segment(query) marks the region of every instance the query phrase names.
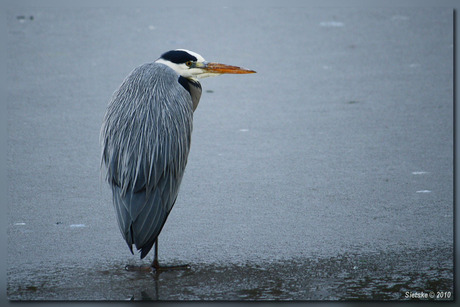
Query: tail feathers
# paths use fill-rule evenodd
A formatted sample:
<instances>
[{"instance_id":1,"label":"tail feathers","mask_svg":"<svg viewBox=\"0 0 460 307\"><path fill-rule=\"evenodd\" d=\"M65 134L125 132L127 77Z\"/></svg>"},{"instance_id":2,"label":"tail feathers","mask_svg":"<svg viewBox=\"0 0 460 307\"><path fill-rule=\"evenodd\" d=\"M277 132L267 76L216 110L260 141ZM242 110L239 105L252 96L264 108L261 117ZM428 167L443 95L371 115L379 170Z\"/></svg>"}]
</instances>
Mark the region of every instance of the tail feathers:
<instances>
[{"instance_id":1,"label":"tail feathers","mask_svg":"<svg viewBox=\"0 0 460 307\"><path fill-rule=\"evenodd\" d=\"M155 240L153 240L142 247L140 248L141 252L140 258L142 259L149 253L155 242Z\"/></svg>"},{"instance_id":2,"label":"tail feathers","mask_svg":"<svg viewBox=\"0 0 460 307\"><path fill-rule=\"evenodd\" d=\"M159 189L154 191L147 196L145 190L137 193L127 193L123 197L122 190L117 186L112 186L114 206L120 230L132 254L133 252L133 244L141 253L141 259L145 257L153 247L155 241L168 217L168 213L166 208L163 204L161 192ZM138 210L133 210L135 208Z\"/></svg>"},{"instance_id":3,"label":"tail feathers","mask_svg":"<svg viewBox=\"0 0 460 307\"><path fill-rule=\"evenodd\" d=\"M131 254L135 255L134 254L132 247L132 242L134 242L134 239L132 235L133 233L132 225L130 225L130 227L129 232L125 235L123 234L125 238L129 237L131 239L129 240L127 239L125 240L128 246L131 253Z\"/></svg>"}]
</instances>

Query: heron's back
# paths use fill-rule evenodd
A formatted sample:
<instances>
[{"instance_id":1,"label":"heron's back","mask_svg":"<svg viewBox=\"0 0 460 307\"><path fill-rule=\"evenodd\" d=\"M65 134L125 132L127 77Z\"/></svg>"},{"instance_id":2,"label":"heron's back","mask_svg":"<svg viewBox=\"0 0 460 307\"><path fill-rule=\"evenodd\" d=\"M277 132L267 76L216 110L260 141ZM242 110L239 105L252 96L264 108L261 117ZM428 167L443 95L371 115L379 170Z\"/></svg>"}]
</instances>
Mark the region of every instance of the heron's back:
<instances>
[{"instance_id":1,"label":"heron's back","mask_svg":"<svg viewBox=\"0 0 460 307\"><path fill-rule=\"evenodd\" d=\"M163 64L149 63L136 68L123 82L120 87L114 94L108 107L101 133L101 137L103 148L102 159L107 169L107 179L111 185L119 227L132 252L132 243L141 251L141 258L145 257L153 245L164 224L171 209L175 202L185 168L190 147L193 113L193 105L190 95L178 82L178 75L171 69Z\"/></svg>"}]
</instances>

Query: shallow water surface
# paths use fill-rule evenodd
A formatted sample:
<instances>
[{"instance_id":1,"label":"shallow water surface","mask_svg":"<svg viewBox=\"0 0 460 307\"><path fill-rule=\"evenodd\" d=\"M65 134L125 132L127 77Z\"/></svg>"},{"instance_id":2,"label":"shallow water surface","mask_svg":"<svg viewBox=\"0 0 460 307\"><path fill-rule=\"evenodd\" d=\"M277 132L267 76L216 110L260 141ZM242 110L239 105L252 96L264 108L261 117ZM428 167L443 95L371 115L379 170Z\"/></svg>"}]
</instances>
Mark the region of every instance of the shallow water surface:
<instances>
[{"instance_id":1,"label":"shallow water surface","mask_svg":"<svg viewBox=\"0 0 460 307\"><path fill-rule=\"evenodd\" d=\"M431 248L418 250L373 253L364 255L354 254L345 254L329 258L302 259L271 263L219 264L193 263L189 269L159 272L151 271L127 271L122 264L108 264L92 267L37 268L28 274L17 272L10 272L8 294L11 300L67 299L72 300L253 300L352 300L356 299L393 300L407 300L406 293L422 292L427 293L448 293L452 295L449 300L453 299L452 272L452 250L448 248Z\"/></svg>"}]
</instances>

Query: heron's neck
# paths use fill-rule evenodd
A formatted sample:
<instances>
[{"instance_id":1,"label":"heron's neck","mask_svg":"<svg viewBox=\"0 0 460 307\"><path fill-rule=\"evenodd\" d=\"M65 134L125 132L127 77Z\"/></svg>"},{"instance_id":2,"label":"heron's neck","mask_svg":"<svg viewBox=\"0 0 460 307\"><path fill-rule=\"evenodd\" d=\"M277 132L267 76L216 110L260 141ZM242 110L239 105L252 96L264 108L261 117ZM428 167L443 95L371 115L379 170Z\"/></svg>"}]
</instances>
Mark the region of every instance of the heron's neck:
<instances>
[{"instance_id":1,"label":"heron's neck","mask_svg":"<svg viewBox=\"0 0 460 307\"><path fill-rule=\"evenodd\" d=\"M180 75L178 80L181 85L188 91L191 97L193 105L193 110L194 112L197 107L201 96L202 90L201 84L195 79L182 77Z\"/></svg>"}]
</instances>

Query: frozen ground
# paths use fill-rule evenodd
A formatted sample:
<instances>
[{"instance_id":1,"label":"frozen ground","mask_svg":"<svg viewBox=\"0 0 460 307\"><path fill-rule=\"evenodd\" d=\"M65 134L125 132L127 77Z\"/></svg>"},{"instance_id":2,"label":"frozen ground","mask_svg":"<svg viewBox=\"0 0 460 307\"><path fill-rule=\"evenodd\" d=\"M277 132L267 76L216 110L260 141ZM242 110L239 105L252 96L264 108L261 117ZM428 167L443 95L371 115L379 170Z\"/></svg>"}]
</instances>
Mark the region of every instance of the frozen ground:
<instances>
[{"instance_id":1,"label":"frozen ground","mask_svg":"<svg viewBox=\"0 0 460 307\"><path fill-rule=\"evenodd\" d=\"M193 300L234 300L257 299L282 300L405 299L406 291L453 291L453 11L448 9L320 9L265 7L247 9L215 6L201 9L197 20L188 8L84 8L80 9L20 8L7 10L7 126L8 226L7 295L10 300L124 300L128 299ZM189 263L192 269L158 274L124 271L125 264L148 264L131 255L117 227L109 189L100 176L99 132L108 99L127 74L138 65L155 60L163 51L182 47L198 52L207 59L256 69L257 75L227 76L203 80L203 96L195 114L192 148L178 200L160 236L160 258L165 264Z\"/></svg>"}]
</instances>

